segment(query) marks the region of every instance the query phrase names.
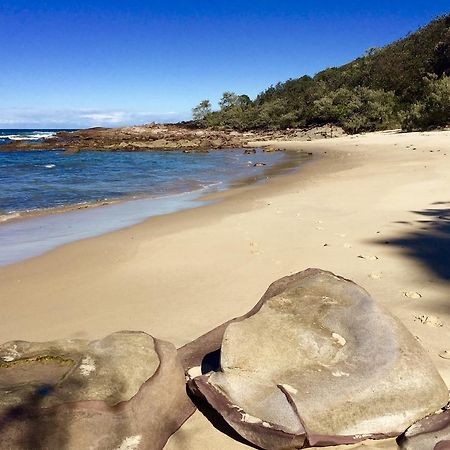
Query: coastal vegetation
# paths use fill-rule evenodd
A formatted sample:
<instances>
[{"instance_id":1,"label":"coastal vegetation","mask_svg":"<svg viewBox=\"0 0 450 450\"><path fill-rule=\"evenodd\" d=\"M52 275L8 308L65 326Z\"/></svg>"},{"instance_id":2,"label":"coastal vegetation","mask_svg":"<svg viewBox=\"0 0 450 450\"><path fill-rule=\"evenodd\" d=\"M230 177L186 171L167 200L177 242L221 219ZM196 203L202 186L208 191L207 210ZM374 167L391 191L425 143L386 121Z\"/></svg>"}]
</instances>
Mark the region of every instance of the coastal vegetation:
<instances>
[{"instance_id":1,"label":"coastal vegetation","mask_svg":"<svg viewBox=\"0 0 450 450\"><path fill-rule=\"evenodd\" d=\"M247 95L239 95L228 91L223 94L218 110L213 111L209 100L204 100L193 109L193 120L199 126L243 131L258 129L280 129L319 126L327 123L340 126L349 133L354 133L400 127L406 130L426 129L450 124L450 14L438 18L414 33L383 48L371 48L366 54L343 66L325 69L312 77L307 75L275 84L262 92L252 101Z\"/></svg>"}]
</instances>

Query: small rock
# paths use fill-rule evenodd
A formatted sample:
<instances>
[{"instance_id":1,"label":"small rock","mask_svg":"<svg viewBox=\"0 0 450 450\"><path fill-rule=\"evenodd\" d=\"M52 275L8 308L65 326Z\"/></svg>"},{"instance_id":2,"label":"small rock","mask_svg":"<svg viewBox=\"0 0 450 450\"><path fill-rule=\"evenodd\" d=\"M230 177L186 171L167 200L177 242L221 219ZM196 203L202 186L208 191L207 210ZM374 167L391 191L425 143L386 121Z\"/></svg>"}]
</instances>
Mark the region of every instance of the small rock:
<instances>
[{"instance_id":1,"label":"small rock","mask_svg":"<svg viewBox=\"0 0 450 450\"><path fill-rule=\"evenodd\" d=\"M414 299L418 299L422 297L422 296L419 292L411 291L407 291L403 292L403 295L408 298Z\"/></svg>"},{"instance_id":2,"label":"small rock","mask_svg":"<svg viewBox=\"0 0 450 450\"><path fill-rule=\"evenodd\" d=\"M371 260L372 261L380 259L376 256L374 255L370 255L360 254L362 255L358 255L358 259L359 258L367 260Z\"/></svg>"},{"instance_id":3,"label":"small rock","mask_svg":"<svg viewBox=\"0 0 450 450\"><path fill-rule=\"evenodd\" d=\"M443 327L443 323L442 322L438 317L431 315L427 315L423 314L425 315L420 315L414 316L415 320L427 325L435 327Z\"/></svg>"}]
</instances>

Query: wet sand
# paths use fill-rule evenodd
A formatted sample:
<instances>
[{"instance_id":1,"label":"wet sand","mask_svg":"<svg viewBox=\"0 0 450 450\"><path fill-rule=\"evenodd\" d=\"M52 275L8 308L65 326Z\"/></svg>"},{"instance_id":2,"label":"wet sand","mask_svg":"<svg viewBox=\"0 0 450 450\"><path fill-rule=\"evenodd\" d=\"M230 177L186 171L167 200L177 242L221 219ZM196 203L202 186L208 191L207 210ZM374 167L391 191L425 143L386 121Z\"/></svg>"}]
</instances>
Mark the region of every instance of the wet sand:
<instances>
[{"instance_id":1,"label":"wet sand","mask_svg":"<svg viewBox=\"0 0 450 450\"><path fill-rule=\"evenodd\" d=\"M404 323L428 351L446 383L450 386L450 360L438 355L450 348L450 198L448 193L450 166L450 131L422 133L377 133L321 141L272 144L290 149L311 152L316 157L299 171L271 179L268 183L239 187L222 194L222 200L202 207L152 218L132 227L65 245L41 256L0 269L0 281L2 302L0 340L46 340L64 337L99 338L113 331L124 329L142 330L180 346L228 319L247 312L257 301L271 282L285 275L311 267L326 269L353 280L365 288ZM167 449L236 449L244 446L215 430L198 411L168 442ZM377 443L378 448L397 448L392 442Z\"/></svg>"}]
</instances>

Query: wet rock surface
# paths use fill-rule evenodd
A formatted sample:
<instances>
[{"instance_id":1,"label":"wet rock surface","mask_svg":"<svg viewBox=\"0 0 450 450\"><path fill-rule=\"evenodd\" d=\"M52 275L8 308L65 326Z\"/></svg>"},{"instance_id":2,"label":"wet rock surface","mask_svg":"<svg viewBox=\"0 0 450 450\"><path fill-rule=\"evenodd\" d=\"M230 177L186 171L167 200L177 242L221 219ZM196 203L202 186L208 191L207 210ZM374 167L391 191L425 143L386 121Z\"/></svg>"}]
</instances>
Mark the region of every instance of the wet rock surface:
<instances>
[{"instance_id":1,"label":"wet rock surface","mask_svg":"<svg viewBox=\"0 0 450 450\"><path fill-rule=\"evenodd\" d=\"M361 288L352 282L317 269L310 269L277 281L271 285L259 303L246 315L220 327L179 350L185 366L192 377L190 384L193 393L201 396L245 439L263 448L298 448L304 445L334 445L397 436L415 422L443 407L448 402L448 390L426 353L401 323L384 310ZM201 366L203 375L195 376L195 366Z\"/></svg>"},{"instance_id":2,"label":"wet rock surface","mask_svg":"<svg viewBox=\"0 0 450 450\"><path fill-rule=\"evenodd\" d=\"M0 346L0 449L64 449L99 449L130 448L161 449L171 434L195 411L186 394L184 373L175 348L172 344L155 339L146 333L125 331L114 333L99 341L65 340L42 343L32 343L20 341L10 342Z\"/></svg>"}]
</instances>

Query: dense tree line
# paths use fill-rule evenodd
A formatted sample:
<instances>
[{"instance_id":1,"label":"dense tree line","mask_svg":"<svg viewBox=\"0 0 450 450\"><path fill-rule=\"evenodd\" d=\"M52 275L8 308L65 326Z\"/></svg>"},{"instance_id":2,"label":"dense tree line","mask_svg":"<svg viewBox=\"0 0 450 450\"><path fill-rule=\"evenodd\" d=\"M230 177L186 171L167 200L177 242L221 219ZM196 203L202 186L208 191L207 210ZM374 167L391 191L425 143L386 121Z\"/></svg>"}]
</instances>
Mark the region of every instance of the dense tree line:
<instances>
[{"instance_id":1,"label":"dense tree line","mask_svg":"<svg viewBox=\"0 0 450 450\"><path fill-rule=\"evenodd\" d=\"M313 77L305 76L271 86L252 100L246 95L238 95L232 92L225 92L219 104L219 110L213 112L210 100L205 100L193 109L193 119L200 126L227 128L242 130L265 128L281 129L292 127L306 127L328 123L339 125L351 133L386 129L399 126L407 130L432 128L450 123L450 14L438 18L416 32L383 48L369 50L365 55L343 66L324 70Z\"/></svg>"}]
</instances>

